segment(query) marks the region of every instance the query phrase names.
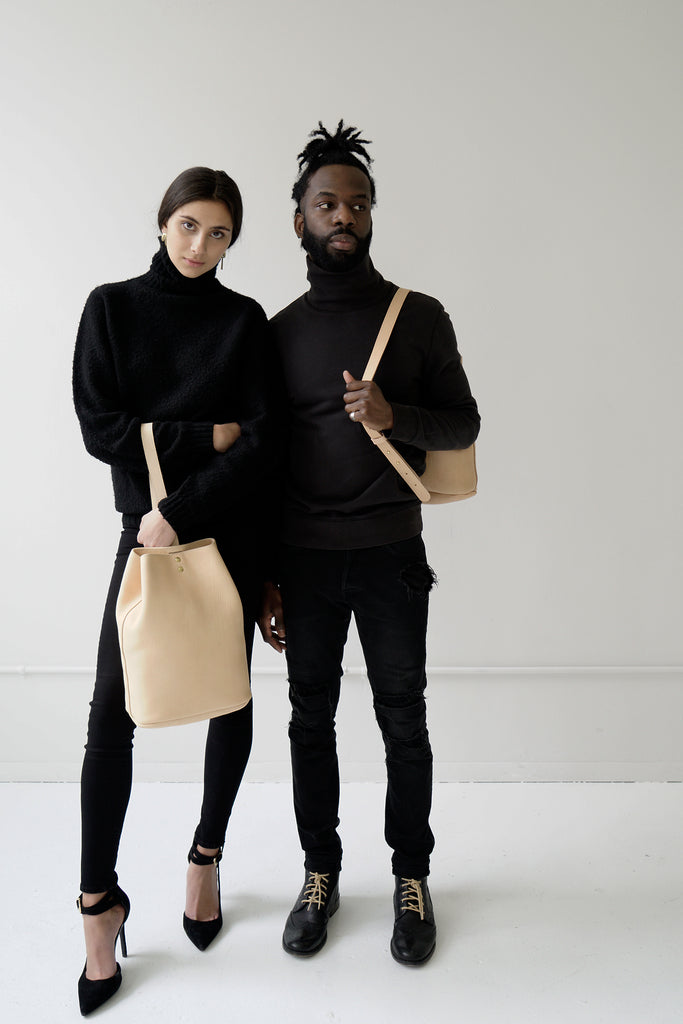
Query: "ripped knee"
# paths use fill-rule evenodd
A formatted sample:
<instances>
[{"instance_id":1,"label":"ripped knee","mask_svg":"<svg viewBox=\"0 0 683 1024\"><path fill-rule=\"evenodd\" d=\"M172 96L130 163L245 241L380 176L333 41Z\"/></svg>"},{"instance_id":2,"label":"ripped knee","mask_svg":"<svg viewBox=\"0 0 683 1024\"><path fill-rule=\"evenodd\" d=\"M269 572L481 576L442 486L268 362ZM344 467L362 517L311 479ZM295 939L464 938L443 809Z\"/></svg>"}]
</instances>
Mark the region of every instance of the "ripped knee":
<instances>
[{"instance_id":1,"label":"ripped knee","mask_svg":"<svg viewBox=\"0 0 683 1024\"><path fill-rule=\"evenodd\" d=\"M397 754L405 756L423 756L431 753L430 749L426 719L426 708L424 698L421 691L393 696L384 695L381 702L375 700L374 707L377 722L382 733L387 755Z\"/></svg>"}]
</instances>

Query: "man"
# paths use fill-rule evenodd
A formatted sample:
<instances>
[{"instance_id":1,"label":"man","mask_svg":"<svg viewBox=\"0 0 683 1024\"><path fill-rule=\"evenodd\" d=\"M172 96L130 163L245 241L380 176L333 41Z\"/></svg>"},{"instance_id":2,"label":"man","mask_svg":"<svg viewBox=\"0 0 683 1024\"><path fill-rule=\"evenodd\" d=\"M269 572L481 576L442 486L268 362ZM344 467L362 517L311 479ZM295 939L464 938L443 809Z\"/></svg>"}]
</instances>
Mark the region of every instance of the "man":
<instances>
[{"instance_id":1,"label":"man","mask_svg":"<svg viewBox=\"0 0 683 1024\"><path fill-rule=\"evenodd\" d=\"M436 929L427 879L434 841L430 826L432 763L424 700L428 594L434 581L421 538L421 505L364 431L363 424L385 433L417 472L423 472L426 450L467 448L478 436L479 416L464 373L449 318L437 300L415 292L408 295L373 382L363 382L362 374L396 286L380 277L369 258L375 186L369 170L370 158L358 131L341 123L333 136L321 124L299 158L299 176L292 193L296 206L294 228L307 254L309 291L275 316L272 322L282 365L289 420L289 449L278 585L268 585L260 626L265 640L287 656L292 714L289 730L296 820L305 859L305 883L284 928L283 945L293 955L311 956L325 944L329 919L338 907L342 849L338 831L339 775L335 735L335 715L340 693L342 656L351 615L355 617L386 752L387 780L385 838L393 853L395 923L391 943L393 959L412 966L426 962L435 949ZM414 236L415 222L404 225Z\"/></svg>"}]
</instances>

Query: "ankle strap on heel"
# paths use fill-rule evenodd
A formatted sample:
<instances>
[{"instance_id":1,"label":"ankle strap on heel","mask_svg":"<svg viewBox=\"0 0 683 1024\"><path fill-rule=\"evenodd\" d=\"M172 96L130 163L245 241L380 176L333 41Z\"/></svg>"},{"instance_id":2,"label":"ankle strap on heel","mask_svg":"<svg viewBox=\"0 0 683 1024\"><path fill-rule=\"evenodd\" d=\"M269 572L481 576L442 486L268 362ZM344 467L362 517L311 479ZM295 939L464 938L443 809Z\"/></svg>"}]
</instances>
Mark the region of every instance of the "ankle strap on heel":
<instances>
[{"instance_id":1,"label":"ankle strap on heel","mask_svg":"<svg viewBox=\"0 0 683 1024\"><path fill-rule=\"evenodd\" d=\"M218 865L222 859L223 847L219 847L218 852L214 855L210 855L202 854L197 848L197 844L194 842L188 854L188 862L200 866Z\"/></svg>"},{"instance_id":2,"label":"ankle strap on heel","mask_svg":"<svg viewBox=\"0 0 683 1024\"><path fill-rule=\"evenodd\" d=\"M77 907L82 916L98 916L119 905L123 906L126 915L130 905L128 898L118 885L116 885L107 891L96 904L89 906L83 905L83 893L80 894L76 901Z\"/></svg>"}]
</instances>

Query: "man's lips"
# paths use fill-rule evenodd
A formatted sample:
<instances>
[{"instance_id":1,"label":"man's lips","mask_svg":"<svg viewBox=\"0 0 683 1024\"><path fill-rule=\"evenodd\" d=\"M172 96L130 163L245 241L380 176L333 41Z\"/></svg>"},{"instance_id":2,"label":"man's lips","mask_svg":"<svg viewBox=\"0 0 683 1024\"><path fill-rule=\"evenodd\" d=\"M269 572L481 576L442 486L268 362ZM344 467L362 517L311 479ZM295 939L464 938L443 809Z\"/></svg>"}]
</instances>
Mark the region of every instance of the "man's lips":
<instances>
[{"instance_id":1,"label":"man's lips","mask_svg":"<svg viewBox=\"0 0 683 1024\"><path fill-rule=\"evenodd\" d=\"M357 244L357 240L354 235L346 234L335 234L329 240L329 245L337 249L345 251L351 250L355 248Z\"/></svg>"}]
</instances>

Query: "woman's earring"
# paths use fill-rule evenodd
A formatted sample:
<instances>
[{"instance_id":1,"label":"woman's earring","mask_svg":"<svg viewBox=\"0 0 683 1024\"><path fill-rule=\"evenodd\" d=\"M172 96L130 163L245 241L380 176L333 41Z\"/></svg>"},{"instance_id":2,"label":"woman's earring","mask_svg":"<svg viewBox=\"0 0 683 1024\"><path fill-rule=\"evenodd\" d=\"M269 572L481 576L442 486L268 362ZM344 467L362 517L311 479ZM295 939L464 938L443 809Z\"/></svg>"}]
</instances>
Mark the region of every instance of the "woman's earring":
<instances>
[{"instance_id":1,"label":"woman's earring","mask_svg":"<svg viewBox=\"0 0 683 1024\"><path fill-rule=\"evenodd\" d=\"M167 239L166 233L162 233L161 236L161 242L165 244L166 242L166 237Z\"/></svg>"},{"instance_id":2,"label":"woman's earring","mask_svg":"<svg viewBox=\"0 0 683 1024\"><path fill-rule=\"evenodd\" d=\"M224 260L227 250L226 251L221 257L220 262L220 268L222 271L224 264Z\"/></svg>"}]
</instances>

